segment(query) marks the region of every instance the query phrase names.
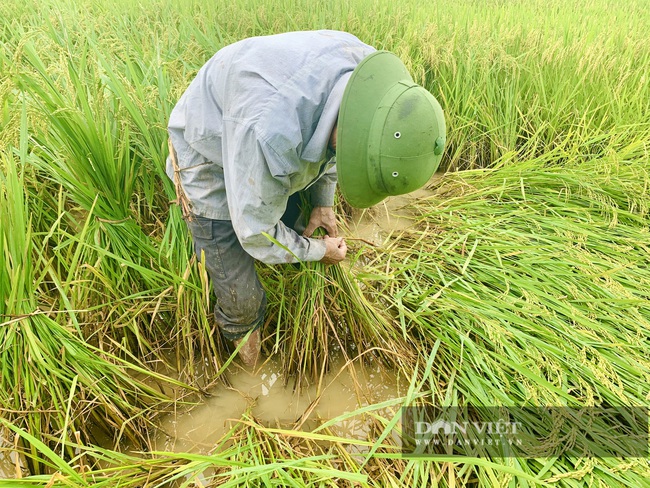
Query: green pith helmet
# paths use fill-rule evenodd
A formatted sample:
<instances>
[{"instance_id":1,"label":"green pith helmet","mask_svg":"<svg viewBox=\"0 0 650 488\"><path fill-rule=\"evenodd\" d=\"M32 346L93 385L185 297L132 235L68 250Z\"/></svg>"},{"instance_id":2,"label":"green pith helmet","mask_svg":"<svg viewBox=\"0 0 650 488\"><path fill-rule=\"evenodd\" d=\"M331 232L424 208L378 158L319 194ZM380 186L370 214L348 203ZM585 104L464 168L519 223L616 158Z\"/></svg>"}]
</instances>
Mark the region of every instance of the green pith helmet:
<instances>
[{"instance_id":1,"label":"green pith helmet","mask_svg":"<svg viewBox=\"0 0 650 488\"><path fill-rule=\"evenodd\" d=\"M350 205L361 208L369 207L392 195L399 195L413 191L425 185L439 166L445 144L446 130L443 111L437 100L425 89L414 82L401 60L395 55L386 51L378 51L368 56L355 68L345 89L340 108L337 129L336 155L338 179L343 196Z\"/></svg>"}]
</instances>

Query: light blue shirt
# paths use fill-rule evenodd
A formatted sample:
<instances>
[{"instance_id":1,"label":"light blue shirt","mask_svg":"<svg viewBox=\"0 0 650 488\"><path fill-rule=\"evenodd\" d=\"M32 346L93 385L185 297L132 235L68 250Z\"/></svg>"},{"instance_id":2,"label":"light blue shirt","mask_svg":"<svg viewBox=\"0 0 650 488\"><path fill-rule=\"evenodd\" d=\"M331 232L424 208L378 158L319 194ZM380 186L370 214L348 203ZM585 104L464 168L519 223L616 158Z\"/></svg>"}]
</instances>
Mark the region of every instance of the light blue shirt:
<instances>
[{"instance_id":1,"label":"light blue shirt","mask_svg":"<svg viewBox=\"0 0 650 488\"><path fill-rule=\"evenodd\" d=\"M182 186L195 214L217 220L230 220L242 246L254 258L269 264L321 260L325 253L325 243L321 240L302 237L280 222L291 194L309 188L313 206L333 206L336 181L334 160L326 161L329 138L337 119L343 92L352 72L361 60L375 50L350 34L336 31L307 31L245 39L219 50L200 70L171 113L168 129L172 143L177 153ZM173 179L174 170L168 157L167 174ZM283 246L276 245L263 234L269 235Z\"/></svg>"}]
</instances>

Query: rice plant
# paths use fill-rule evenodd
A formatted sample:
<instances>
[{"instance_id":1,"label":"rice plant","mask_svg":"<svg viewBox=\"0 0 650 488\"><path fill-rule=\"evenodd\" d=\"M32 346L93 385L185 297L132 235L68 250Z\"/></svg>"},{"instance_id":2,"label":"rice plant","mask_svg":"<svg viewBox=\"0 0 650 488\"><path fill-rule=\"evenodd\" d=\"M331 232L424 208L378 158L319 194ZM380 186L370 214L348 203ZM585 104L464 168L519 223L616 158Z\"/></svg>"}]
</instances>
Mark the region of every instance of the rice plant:
<instances>
[{"instance_id":1,"label":"rice plant","mask_svg":"<svg viewBox=\"0 0 650 488\"><path fill-rule=\"evenodd\" d=\"M21 163L10 157L3 157L0 185L0 215L3 224L0 235L0 313L2 319L0 356L2 360L2 408L7 418L16 421L27 431L64 450L75 432L90 436L89 421L117 440L123 435L136 441L142 440L145 427L150 420L146 414L151 408L164 409L172 400L133 376L137 372L153 378L159 376L134 362L126 362L84 341L73 310L51 310L39 297L41 286L51 270L45 257L39 254L39 238L31 233L29 202L25 198L20 167L24 167L24 145ZM31 444L29 448L30 469L36 473L41 470L37 445Z\"/></svg>"},{"instance_id":2,"label":"rice plant","mask_svg":"<svg viewBox=\"0 0 650 488\"><path fill-rule=\"evenodd\" d=\"M441 458L407 459L398 454L396 412L401 405L646 405L649 373L648 240L650 127L646 77L650 66L649 19L645 0L616 4L604 1L458 2L451 4L378 0L202 3L157 0L67 3L57 0L0 3L0 233L0 333L2 437L17 441L0 449L16 453L34 476L2 482L9 485L92 486L292 485L297 486L646 486L649 472L644 460L586 459L559 441L556 457L535 459ZM218 48L245 37L296 29L345 29L378 48L398 53L414 76L442 102L450 132L442 168L448 172L432 197L412 202L413 225L374 248L355 241L343 266L259 267L269 298L264 349L281 357L286 376L318 383L334 353L375 360L411 379L407 392L389 406L393 415L373 408L348 414L373 426L367 439L350 439L336 434L336 419L300 429L267 427L245 412L210 455L159 453L135 456L112 449L120 437L143 443L156 417L173 404L162 391L177 391L181 398L219 380L229 360L211 316L212 300L206 273L192 255L191 244L164 170L167 118L175 102L197 71ZM106 431L110 446L89 446L97 429Z\"/></svg>"},{"instance_id":3,"label":"rice plant","mask_svg":"<svg viewBox=\"0 0 650 488\"><path fill-rule=\"evenodd\" d=\"M342 355L347 361L360 360L362 364L376 359L393 368L403 365L407 370L413 359L406 335L392 319L367 299L353 274L353 270L341 264L327 265L318 262L265 268L261 270L266 288L271 295L269 301L273 305L267 315L266 330L270 330L274 345L266 347L268 354L279 354L286 378L295 378L294 388L300 389L302 385L320 381L329 368L330 359L336 355ZM303 198L301 215L306 218L311 212L311 205ZM314 236L322 235L324 229L317 229Z\"/></svg>"},{"instance_id":4,"label":"rice plant","mask_svg":"<svg viewBox=\"0 0 650 488\"><path fill-rule=\"evenodd\" d=\"M376 274L390 265L392 281L374 281L376 296L395 296L392 313L401 318L421 350L441 343L430 404L473 405L561 405L579 407L604 405L645 406L648 393L637 385L645 384L650 374L650 357L647 347L649 323L647 257L649 168L646 160L638 159L620 165L617 156L572 165L556 166L543 159L511 162L496 169L454 174L438 189L440 196L416 202L417 226L402 235L386 255L378 257ZM610 460L594 462L579 479L596 480L611 485L619 484L617 473L625 463ZM580 455L557 439L558 456L551 468L558 480L579 469ZM636 484L647 474L647 464L641 460L626 465L626 483ZM578 445L588 445L588 432L580 432ZM542 467L534 462L525 464L530 473Z\"/></svg>"}]
</instances>

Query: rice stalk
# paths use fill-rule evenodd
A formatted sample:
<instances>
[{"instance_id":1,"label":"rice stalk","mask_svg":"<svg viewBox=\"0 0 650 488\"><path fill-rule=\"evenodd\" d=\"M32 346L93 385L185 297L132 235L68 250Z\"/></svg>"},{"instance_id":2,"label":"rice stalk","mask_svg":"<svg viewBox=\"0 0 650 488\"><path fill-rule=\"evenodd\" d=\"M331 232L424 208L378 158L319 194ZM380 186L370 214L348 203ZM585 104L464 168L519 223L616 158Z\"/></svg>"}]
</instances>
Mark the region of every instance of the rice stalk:
<instances>
[{"instance_id":1,"label":"rice stalk","mask_svg":"<svg viewBox=\"0 0 650 488\"><path fill-rule=\"evenodd\" d=\"M389 310L403 322L416 348L426 350L439 341L441 345L432 379L431 397L417 403L436 405L563 405L577 407L606 405L643 406L649 393L642 387L650 376L650 359L647 348L650 314L647 291L650 277L647 272L648 198L648 167L642 159L623 165L615 157L562 166L544 166L544 160L512 162L497 169L451 174L438 191L440 196L415 202L416 225L398 238L384 255L377 255L367 275L376 277L389 268L390 279L365 281L376 300L396 298ZM555 439L556 458L549 469L559 481L582 465L580 452L561 442L562 435ZM621 461L602 460L594 461L579 478L586 483L595 477L623 487L617 473ZM632 461L626 470L625 479L641 481L646 472L643 461ZM521 460L517 463L529 472L541 468L537 461ZM591 445L588 432L574 432L578 437L577 446ZM597 450L601 447L616 449L614 440L606 446L592 445ZM526 425L536 426L528 419L520 419ZM602 423L593 430L607 429Z\"/></svg>"},{"instance_id":2,"label":"rice stalk","mask_svg":"<svg viewBox=\"0 0 650 488\"><path fill-rule=\"evenodd\" d=\"M77 431L92 439L90 422L107 431L117 440L124 435L136 442L141 439L154 411L165 408L171 400L152 387L132 377L136 371L163 381L172 381L93 347L81 338L72 313L44 309L38 298L39 281L47 274L47 269L39 269L44 262L38 255L38 240L31 232L29 202L24 198L22 177L18 172L18 163L11 158L4 157L0 182L0 215L3 223L0 236L0 315L2 321L0 347L3 374L0 380L0 404L8 419L16 421L28 431L64 448ZM38 460L38 448L31 444L31 458ZM35 474L42 469L36 461L30 468Z\"/></svg>"},{"instance_id":3,"label":"rice stalk","mask_svg":"<svg viewBox=\"0 0 650 488\"><path fill-rule=\"evenodd\" d=\"M262 269L271 295L267 328L276 341L269 347L293 367L322 371L322 359L343 344L350 358L375 346L400 352L402 371L415 371L427 381L416 384L420 402L473 404L562 402L577 405L607 401L635 405L647 401L647 324L648 114L647 77L650 55L645 1L633 0L617 6L603 1L493 3L486 9L465 0L452 5L376 0L258 4L234 2L227 5L182 3L172 6L160 1L64 4L58 0L0 4L0 121L0 167L17 164L9 154L21 148L20 182L2 195L29 194L29 225L14 227L15 210L1 210L3 235L0 297L3 329L13 330L14 365L1 407L15 412L8 392L28 367L35 368L30 347L45 348L48 366L55 349L34 333L31 343L23 328L45 333L53 326L60 342L83 336L107 358L113 351L134 362L138 356L154 365L165 358L164 349L176 349L176 366L197 378L199 355L221 368L218 338L208 318L209 296L203 272L192 261L187 231L174 206L166 213L170 196L162 169L165 121L171 106L201 65L221 46L247 36L324 27L348 30L370 44L399 53L415 77L441 100L450 130L443 168L456 169L499 166L496 171L473 171L448 177L436 198L417 203L418 223L386 249L360 248L350 268L313 271ZM555 460L404 460L376 451L368 481L377 485L535 486L522 472L557 486L644 486L648 469L638 463L583 462L566 451ZM104 484L144 484L157 471L161 485L175 462L147 463L121 458L101 480ZM71 375L56 393L56 412L40 412L59 419L48 440L73 439L74 392L88 387ZM435 363L427 366L412 359L440 344ZM268 441L251 463L264 463L275 452ZM265 469L258 478L248 472L250 484L274 481ZM39 483L83 483L45 475ZM30 249L29 275L22 277L25 246ZM28 381L25 388L46 396L48 389ZM308 456L311 445L304 453L276 452L291 459ZM101 170L88 176L88 154ZM313 356L284 347L306 344ZM349 328L346 313L363 322ZM24 301L25 290L37 298Z\"/></svg>"}]
</instances>

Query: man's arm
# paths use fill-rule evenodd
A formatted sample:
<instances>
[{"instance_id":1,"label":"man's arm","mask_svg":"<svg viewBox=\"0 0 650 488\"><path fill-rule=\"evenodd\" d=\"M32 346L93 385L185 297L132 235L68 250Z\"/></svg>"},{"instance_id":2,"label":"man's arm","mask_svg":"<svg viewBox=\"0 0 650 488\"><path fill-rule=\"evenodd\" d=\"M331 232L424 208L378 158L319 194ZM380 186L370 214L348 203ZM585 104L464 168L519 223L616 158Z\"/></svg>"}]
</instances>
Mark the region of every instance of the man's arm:
<instances>
[{"instance_id":1,"label":"man's arm","mask_svg":"<svg viewBox=\"0 0 650 488\"><path fill-rule=\"evenodd\" d=\"M334 203L337 180L336 165L334 165L322 174L320 178L309 188L310 196L310 200L313 207L332 207Z\"/></svg>"},{"instance_id":2,"label":"man's arm","mask_svg":"<svg viewBox=\"0 0 650 488\"><path fill-rule=\"evenodd\" d=\"M337 180L336 167L334 164L309 188L312 210L308 224L303 235L307 237L311 237L317 228L322 227L330 237L336 237L338 233L336 216L333 210Z\"/></svg>"},{"instance_id":3,"label":"man's arm","mask_svg":"<svg viewBox=\"0 0 650 488\"><path fill-rule=\"evenodd\" d=\"M327 245L324 239L313 239L299 235L280 221L288 201L290 184L288 176L272 175L266 158L278 157L257 140L253 129L230 120L223 128L230 132L225 140L229 141L229 145L224 147L224 176L229 210L233 226L242 246L252 257L268 264L274 264L301 261L321 261L327 252ZM281 244L276 245L269 237Z\"/></svg>"}]
</instances>

